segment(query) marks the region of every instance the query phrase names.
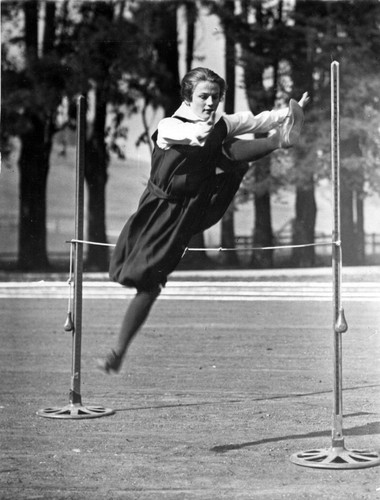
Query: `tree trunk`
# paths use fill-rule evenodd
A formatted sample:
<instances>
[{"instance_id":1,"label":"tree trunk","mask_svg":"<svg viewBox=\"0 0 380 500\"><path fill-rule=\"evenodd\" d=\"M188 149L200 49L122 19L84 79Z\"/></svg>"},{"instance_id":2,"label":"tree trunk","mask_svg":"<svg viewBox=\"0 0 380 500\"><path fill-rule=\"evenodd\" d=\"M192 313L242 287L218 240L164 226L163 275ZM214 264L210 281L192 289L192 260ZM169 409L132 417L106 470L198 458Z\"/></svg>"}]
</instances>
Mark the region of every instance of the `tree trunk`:
<instances>
[{"instance_id":1,"label":"tree trunk","mask_svg":"<svg viewBox=\"0 0 380 500\"><path fill-rule=\"evenodd\" d=\"M46 216L46 200L47 182L49 167L49 157L51 149L51 141L44 143L45 127L41 121L34 119L34 127L32 132L21 136L21 149L19 161L20 182L19 187L20 208L19 212L18 269L25 271L38 271L47 270L49 266L47 251Z\"/></svg>"},{"instance_id":2,"label":"tree trunk","mask_svg":"<svg viewBox=\"0 0 380 500\"><path fill-rule=\"evenodd\" d=\"M309 19L316 9L322 7L312 2L303 2L297 1L295 5L295 12L297 21L295 39L291 59L294 97L297 98L307 89L312 102L314 84L313 79L315 50L315 35L312 29L305 24L305 20ZM314 243L317 207L315 197L315 191L314 174L310 165L306 164L304 160L305 154L297 150L294 154L294 160L297 166L298 176L296 184L296 193L295 216L292 239L294 245ZM310 267L315 265L315 246L302 248L296 248L292 250L292 262L295 267ZM311 101L309 108L313 105Z\"/></svg>"},{"instance_id":3,"label":"tree trunk","mask_svg":"<svg viewBox=\"0 0 380 500\"><path fill-rule=\"evenodd\" d=\"M354 214L353 208L354 202L354 198L352 189L344 183L341 183L341 192L340 196L341 202L341 229L342 251L342 260L344 265L357 265L356 239L355 235Z\"/></svg>"},{"instance_id":4,"label":"tree trunk","mask_svg":"<svg viewBox=\"0 0 380 500\"><path fill-rule=\"evenodd\" d=\"M270 63L266 60L265 41L263 37L257 40L253 51L251 46L243 47L245 64L244 71L244 78L249 106L253 114L257 114L265 110L273 108L275 92L267 92L263 85L263 77L265 69ZM254 246L273 246L273 235L271 217L270 193L267 187L268 181L270 177L270 158L266 157L254 163L254 177L255 185L254 198L255 224L253 230ZM262 268L273 267L273 251L255 251L252 256L251 263L252 267ZM252 5L255 11L258 29L262 29L266 28L262 2L254 1ZM244 19L248 24L249 16L249 2L242 2ZM276 63L276 57L274 53L271 62L275 74L278 70ZM266 137L266 134L255 134L255 138Z\"/></svg>"},{"instance_id":5,"label":"tree trunk","mask_svg":"<svg viewBox=\"0 0 380 500\"><path fill-rule=\"evenodd\" d=\"M195 25L197 14L197 6L191 1L186 3L186 20L187 24L186 45L186 71L192 70L191 69L193 61L195 33ZM208 268L212 263L211 259L207 256L206 252L201 251L197 252L188 252L184 257L179 267L188 268ZM199 248L205 248L204 233L197 233L191 240L188 247ZM177 65L177 69L174 69L174 76L177 71L179 81L178 63ZM175 61L178 61L178 51L177 53ZM172 27L172 32L174 35L174 30ZM175 28L175 33L177 33L177 28Z\"/></svg>"},{"instance_id":6,"label":"tree trunk","mask_svg":"<svg viewBox=\"0 0 380 500\"><path fill-rule=\"evenodd\" d=\"M342 260L345 265L363 265L365 262L365 237L364 226L363 199L359 192L354 190L349 186L342 182L341 187L341 229L342 251Z\"/></svg>"},{"instance_id":7,"label":"tree trunk","mask_svg":"<svg viewBox=\"0 0 380 500\"><path fill-rule=\"evenodd\" d=\"M155 43L159 61L165 68L165 72L167 77L163 83L163 87L161 90L164 96L164 100L163 104L165 116L171 116L178 107L179 95L180 97L179 67L178 63L179 59L178 44L177 21L177 7L176 2L168 1L162 1L159 6L159 13L156 11L157 18L162 34L162 38Z\"/></svg>"},{"instance_id":8,"label":"tree trunk","mask_svg":"<svg viewBox=\"0 0 380 500\"><path fill-rule=\"evenodd\" d=\"M192 67L194 52L195 29L195 25L197 14L197 7L192 0L190 2L186 2L186 24L187 28L186 37L186 71L190 71Z\"/></svg>"},{"instance_id":9,"label":"tree trunk","mask_svg":"<svg viewBox=\"0 0 380 500\"><path fill-rule=\"evenodd\" d=\"M235 234L234 213L234 203L233 201L223 217L221 223L221 246L225 248L236 248ZM239 265L239 261L238 256L236 251L227 251L222 254L222 262L224 266L231 267L235 267Z\"/></svg>"},{"instance_id":10,"label":"tree trunk","mask_svg":"<svg viewBox=\"0 0 380 500\"><path fill-rule=\"evenodd\" d=\"M269 189L258 189L254 196L254 203L255 219L253 239L254 246L260 247L273 245L273 236L271 216L271 203ZM254 174L256 186L265 185L265 181L270 174L270 157L265 157L254 164ZM269 268L273 267L273 250L266 250L264 251L254 251L251 260L251 265L256 268Z\"/></svg>"},{"instance_id":11,"label":"tree trunk","mask_svg":"<svg viewBox=\"0 0 380 500\"><path fill-rule=\"evenodd\" d=\"M87 237L89 241L94 242L106 243L106 215L105 193L107 178L107 173L108 159L105 142L106 103L105 99L106 93L105 89L97 89L96 96L95 116L93 126L87 142L87 148L85 166L85 177L88 189L88 208ZM86 262L86 270L100 271L104 271L108 270L109 260L109 252L108 247L99 245L89 245Z\"/></svg>"},{"instance_id":12,"label":"tree trunk","mask_svg":"<svg viewBox=\"0 0 380 500\"><path fill-rule=\"evenodd\" d=\"M364 207L363 190L355 190L355 195L356 219L356 230L357 252L357 261L358 265L364 265L366 260L365 251L365 242L364 219Z\"/></svg>"},{"instance_id":13,"label":"tree trunk","mask_svg":"<svg viewBox=\"0 0 380 500\"><path fill-rule=\"evenodd\" d=\"M39 8L37 0L30 0L24 3L23 6L25 21L25 38L26 60L26 65L30 67L34 62L38 56L38 10Z\"/></svg>"},{"instance_id":14,"label":"tree trunk","mask_svg":"<svg viewBox=\"0 0 380 500\"><path fill-rule=\"evenodd\" d=\"M314 189L314 182L311 177L310 181L296 188L296 195L295 218L293 226L293 237L292 244L295 245L314 243L315 235L316 210L316 205ZM315 265L315 254L314 247L305 247L303 248L294 248L292 254L293 265L297 267L310 267Z\"/></svg>"},{"instance_id":15,"label":"tree trunk","mask_svg":"<svg viewBox=\"0 0 380 500\"><path fill-rule=\"evenodd\" d=\"M355 183L346 182L349 177L349 173L345 175L345 159L361 156L360 144L358 135L353 132L350 137L341 141L341 161L342 165L341 180L341 219L342 253L343 263L347 265L358 265L363 263L364 259L364 219L362 211L362 198L357 192L362 190L360 174L356 175Z\"/></svg>"},{"instance_id":16,"label":"tree trunk","mask_svg":"<svg viewBox=\"0 0 380 500\"><path fill-rule=\"evenodd\" d=\"M46 216L46 200L47 182L49 167L49 160L52 144L52 129L50 120L43 121L31 111L26 111L26 118L29 123L30 130L20 135L21 145L21 151L18 165L20 174L19 195L20 201L18 239L18 269L29 271L46 270L49 266L47 251ZM32 0L23 4L25 20L25 29L26 67L32 74L34 65L38 57L38 12L39 6L37 1ZM49 10L49 22L54 25L53 11ZM54 29L48 31L50 37L54 37ZM48 37L45 33L45 44L48 44Z\"/></svg>"},{"instance_id":17,"label":"tree trunk","mask_svg":"<svg viewBox=\"0 0 380 500\"><path fill-rule=\"evenodd\" d=\"M225 101L225 112L228 114L234 113L235 109L235 85L236 75L235 66L236 62L235 51L235 42L227 24L225 27L225 67L227 90ZM234 212L234 201L232 201L230 206L221 221L221 243L222 247L232 248L236 248L235 239ZM224 252L223 259L223 264L230 266L238 266L239 260L236 252L229 252ZM234 14L234 1L229 0L224 3L224 8L232 17Z\"/></svg>"},{"instance_id":18,"label":"tree trunk","mask_svg":"<svg viewBox=\"0 0 380 500\"><path fill-rule=\"evenodd\" d=\"M47 54L54 49L55 33L55 24L56 6L56 2L45 2L45 24L43 42L43 54Z\"/></svg>"}]
</instances>

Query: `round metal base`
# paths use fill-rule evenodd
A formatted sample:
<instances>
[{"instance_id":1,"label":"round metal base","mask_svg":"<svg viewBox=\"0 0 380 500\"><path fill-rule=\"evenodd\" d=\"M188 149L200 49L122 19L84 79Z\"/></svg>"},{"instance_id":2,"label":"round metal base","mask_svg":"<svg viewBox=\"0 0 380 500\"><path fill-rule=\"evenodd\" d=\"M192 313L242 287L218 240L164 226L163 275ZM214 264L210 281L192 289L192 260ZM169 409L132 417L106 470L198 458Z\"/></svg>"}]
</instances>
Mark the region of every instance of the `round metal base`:
<instances>
[{"instance_id":1,"label":"round metal base","mask_svg":"<svg viewBox=\"0 0 380 500\"><path fill-rule=\"evenodd\" d=\"M347 469L366 468L380 465L380 453L376 451L360 450L349 450L343 447L332 447L328 449L316 449L295 453L289 459L294 463L301 466L317 468L340 469Z\"/></svg>"},{"instance_id":2,"label":"round metal base","mask_svg":"<svg viewBox=\"0 0 380 500\"><path fill-rule=\"evenodd\" d=\"M37 415L42 417L62 419L74 419L97 418L111 415L116 412L112 409L105 408L101 406L83 406L80 404L70 404L63 407L54 407L43 409L37 411Z\"/></svg>"}]
</instances>

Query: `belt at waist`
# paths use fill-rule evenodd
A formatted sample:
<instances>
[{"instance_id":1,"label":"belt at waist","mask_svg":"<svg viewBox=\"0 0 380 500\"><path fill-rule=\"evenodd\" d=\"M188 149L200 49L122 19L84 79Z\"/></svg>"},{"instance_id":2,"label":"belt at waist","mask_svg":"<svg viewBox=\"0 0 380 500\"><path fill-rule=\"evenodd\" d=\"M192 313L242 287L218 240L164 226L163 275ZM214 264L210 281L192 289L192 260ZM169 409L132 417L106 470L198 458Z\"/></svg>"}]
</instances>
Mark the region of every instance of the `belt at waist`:
<instances>
[{"instance_id":1,"label":"belt at waist","mask_svg":"<svg viewBox=\"0 0 380 500\"><path fill-rule=\"evenodd\" d=\"M180 200L180 198L171 194L166 193L165 191L155 184L153 183L151 179L149 179L147 186L148 189L151 194L153 194L159 198L162 199L175 202Z\"/></svg>"}]
</instances>

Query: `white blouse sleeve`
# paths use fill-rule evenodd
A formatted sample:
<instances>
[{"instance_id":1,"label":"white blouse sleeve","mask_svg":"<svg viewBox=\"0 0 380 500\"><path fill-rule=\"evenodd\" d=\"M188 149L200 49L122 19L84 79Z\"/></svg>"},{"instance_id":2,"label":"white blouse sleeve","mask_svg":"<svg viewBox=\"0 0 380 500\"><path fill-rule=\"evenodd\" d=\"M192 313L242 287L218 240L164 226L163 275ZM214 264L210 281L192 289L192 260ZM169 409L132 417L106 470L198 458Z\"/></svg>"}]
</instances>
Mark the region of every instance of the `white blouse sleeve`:
<instances>
[{"instance_id":1,"label":"white blouse sleeve","mask_svg":"<svg viewBox=\"0 0 380 500\"><path fill-rule=\"evenodd\" d=\"M162 149L167 150L173 145L178 145L203 146L208 135L213 128L213 124L207 122L201 121L195 123L189 122L184 122L176 118L171 117L169 118L165 118L160 121L158 125L157 145Z\"/></svg>"},{"instance_id":2,"label":"white blouse sleeve","mask_svg":"<svg viewBox=\"0 0 380 500\"><path fill-rule=\"evenodd\" d=\"M283 122L288 113L288 108L284 108L279 110L265 111L256 115L249 111L236 113L229 115L223 115L223 119L225 120L227 127L227 135L226 140L230 139L236 136L248 133L263 133L267 132Z\"/></svg>"}]
</instances>

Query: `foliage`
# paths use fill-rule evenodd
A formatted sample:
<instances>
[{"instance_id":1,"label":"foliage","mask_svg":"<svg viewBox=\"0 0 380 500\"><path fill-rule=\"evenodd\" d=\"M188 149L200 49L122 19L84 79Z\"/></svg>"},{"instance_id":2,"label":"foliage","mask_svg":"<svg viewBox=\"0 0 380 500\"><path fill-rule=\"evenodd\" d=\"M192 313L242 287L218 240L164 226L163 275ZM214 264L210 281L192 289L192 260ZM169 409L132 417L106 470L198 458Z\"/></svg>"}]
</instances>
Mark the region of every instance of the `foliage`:
<instances>
[{"instance_id":1,"label":"foliage","mask_svg":"<svg viewBox=\"0 0 380 500\"><path fill-rule=\"evenodd\" d=\"M330 54L340 63L340 93L339 97L340 115L340 132L342 177L343 181L349 189L363 191L363 182L367 193L375 192L380 193L378 159L380 154L379 145L379 119L378 76L376 70L380 40L380 5L373 2L363 1L360 5L339 2L335 5L330 5L328 11L324 13L330 15L327 24L325 15L319 18L317 38L314 78L314 105L312 114L307 113L307 122L311 124L313 131L309 136L315 140L308 151L308 160L317 167L317 177L330 177L330 152L331 148L330 133L330 61L325 54Z\"/></svg>"},{"instance_id":2,"label":"foliage","mask_svg":"<svg viewBox=\"0 0 380 500\"><path fill-rule=\"evenodd\" d=\"M242 2L246 9L232 16L223 10L223 4L218 2L206 2L212 12L220 16L223 22L234 35L236 42L244 48L239 62L245 69L248 101L253 112L271 108L271 102L278 106L286 104L290 97L299 99L303 91L308 91L313 101L306 111L306 120L300 144L297 148L297 165L292 168L292 152L280 152L272 155L271 177L263 181L263 185L257 184L253 176L249 177L241 193L243 198L267 189L274 193L280 186L288 184L302 185L312 172L315 181L330 176L330 65L333 58L340 63L341 83L341 135L342 143L354 135L358 137L359 149L343 159L342 164L353 188L364 176L368 192L373 191L379 192L379 175L376 160L379 155L379 132L377 124L379 114L377 63L380 46L380 5L374 1L349 2L345 1L325 2L316 0L295 2L294 8L285 9L286 4L280 1ZM313 78L309 82L309 72ZM257 81L262 75L264 80Z\"/></svg>"},{"instance_id":3,"label":"foliage","mask_svg":"<svg viewBox=\"0 0 380 500\"><path fill-rule=\"evenodd\" d=\"M22 17L21 12L17 10L18 5L7 5L6 18L2 21L11 23L13 19L17 19L16 26L9 27L10 37L2 46L2 142L6 152L10 136L22 136L34 130L36 120L49 124L53 127L57 127L56 117L57 109L67 89L67 81L71 79L72 73L68 68L64 68L56 52L53 51L45 55L25 58L26 49L23 43L23 35L17 30L20 17Z\"/></svg>"},{"instance_id":4,"label":"foliage","mask_svg":"<svg viewBox=\"0 0 380 500\"><path fill-rule=\"evenodd\" d=\"M5 144L10 144L10 137L16 135L21 138L21 152L19 161L20 181L19 265L25 267L42 267L47 264L46 251L46 212L45 203L47 179L52 138L59 126L68 126L75 115L74 96L94 91L96 108L91 126L88 130L90 139L86 172L89 190L89 237L96 235L99 227L100 241L104 240L105 211L104 194L108 161L105 134L111 132L110 148L114 147L117 134L126 132L122 126L123 112L121 107L133 107L135 96L128 92L122 92L119 83L123 75L129 72L137 74L143 63L148 45L138 37L139 28L123 14L123 2L43 2L32 0L27 3L23 2L5 5L6 18L1 20L9 26L9 34L2 48L3 59L2 98L3 119L2 138ZM106 112L108 103L115 107L114 118L106 128ZM62 102L64 97L70 100L66 120L62 120ZM39 19L41 15L45 17L44 30L39 37Z\"/></svg>"},{"instance_id":5,"label":"foliage","mask_svg":"<svg viewBox=\"0 0 380 500\"><path fill-rule=\"evenodd\" d=\"M343 181L348 187L365 193L380 192L380 177L378 159L380 154L379 121L380 115L377 68L380 45L380 3L371 1L350 2L346 1L326 2L317 0L288 2L267 0L259 1L242 0L236 3L240 10L225 9L225 2L201 1L212 12L219 16L227 36L242 48L238 63L244 67L248 102L253 112L285 105L290 97L298 99L303 91L309 91L312 99L300 145L293 151L279 152L271 156L270 175L259 180L252 170L240 194L244 199L267 192L272 193L283 185L301 186L312 177L315 182L330 175L330 64L333 59L339 61L341 72L341 138ZM96 138L110 152L123 156L120 139L125 140L128 134L128 116L141 111L146 128L137 143L149 143L149 126L145 114L147 107L162 107L168 114L178 96L178 52L175 19L178 2L77 1L69 0L44 3L31 0L29 4L55 6L54 26L47 26L45 36L51 34L47 51L44 43L38 50L27 43L23 26L26 2L2 2L2 24L4 33L2 47L2 153L8 152L9 138L13 136L30 136L37 123L45 125L45 138L52 135L63 126L69 126L75 116L74 98L79 94L95 94L106 110L107 118L105 127L100 123L101 137ZM66 121L58 120L64 97L71 102Z\"/></svg>"},{"instance_id":6,"label":"foliage","mask_svg":"<svg viewBox=\"0 0 380 500\"><path fill-rule=\"evenodd\" d=\"M126 120L130 113L136 113L148 105L156 108L162 103L163 95L160 89L165 87L168 78L154 48L154 38L160 35L143 23L147 7L139 6L134 17L122 11L123 2L73 2L56 3L60 7L56 30L57 37L54 49L48 56L38 58L32 66L19 68L22 56L15 62L9 57L11 46L19 45L23 53L23 39L20 35L20 27L15 27L15 35L2 45L3 130L3 140L10 135L19 135L26 128L33 126L28 123L28 108L43 118L55 114L65 95L71 100L78 94L86 94L103 85L109 116L106 132L108 149L120 155L124 155L119 140L127 138ZM21 5L10 3L6 11L10 23L19 16ZM70 118L75 118L75 107L70 106L70 112L63 126L68 126Z\"/></svg>"}]
</instances>

